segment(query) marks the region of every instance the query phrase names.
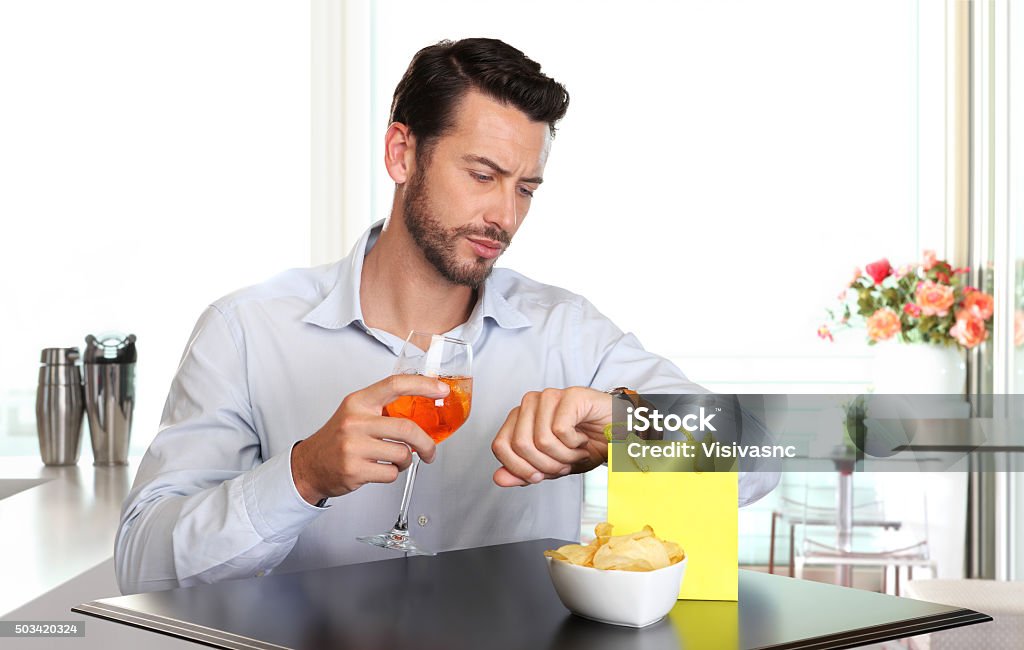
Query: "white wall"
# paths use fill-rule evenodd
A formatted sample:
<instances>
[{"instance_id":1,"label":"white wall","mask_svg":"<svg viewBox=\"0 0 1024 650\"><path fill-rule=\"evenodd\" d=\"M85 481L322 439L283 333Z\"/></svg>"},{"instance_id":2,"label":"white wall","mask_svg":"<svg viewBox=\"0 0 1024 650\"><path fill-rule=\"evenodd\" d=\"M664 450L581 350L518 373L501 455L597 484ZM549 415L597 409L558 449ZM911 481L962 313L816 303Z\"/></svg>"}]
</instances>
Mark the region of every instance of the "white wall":
<instances>
[{"instance_id":1,"label":"white wall","mask_svg":"<svg viewBox=\"0 0 1024 650\"><path fill-rule=\"evenodd\" d=\"M283 0L254 2L238 0L159 2L58 0L0 2L0 292L4 305L0 326L0 453L37 453L33 407L40 348L83 345L84 335L111 328L138 334L137 406L133 446L141 452L155 433L168 386L193 324L204 306L221 295L287 268L308 263L310 208L310 10L306 3Z\"/></svg>"}]
</instances>

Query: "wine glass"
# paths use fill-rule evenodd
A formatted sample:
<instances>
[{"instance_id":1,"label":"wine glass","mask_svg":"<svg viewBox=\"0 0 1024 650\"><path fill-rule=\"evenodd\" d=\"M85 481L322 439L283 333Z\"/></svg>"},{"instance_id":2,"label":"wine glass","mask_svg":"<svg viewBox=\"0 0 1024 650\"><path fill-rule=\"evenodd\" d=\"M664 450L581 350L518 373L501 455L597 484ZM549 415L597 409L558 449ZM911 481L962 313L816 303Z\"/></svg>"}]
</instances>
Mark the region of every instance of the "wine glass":
<instances>
[{"instance_id":1,"label":"wine glass","mask_svg":"<svg viewBox=\"0 0 1024 650\"><path fill-rule=\"evenodd\" d=\"M392 417L401 417L412 420L438 444L447 438L463 424L470 414L472 389L472 349L470 343L451 337L412 331L407 338L394 368L394 374L417 374L436 378L451 387L448 395L440 400L418 396L401 396L384 407L383 414ZM416 475L420 460L418 454L413 451L397 521L391 531L371 536L357 537L358 541L381 547L418 555L437 555L418 546L410 536L408 528L408 513Z\"/></svg>"}]
</instances>

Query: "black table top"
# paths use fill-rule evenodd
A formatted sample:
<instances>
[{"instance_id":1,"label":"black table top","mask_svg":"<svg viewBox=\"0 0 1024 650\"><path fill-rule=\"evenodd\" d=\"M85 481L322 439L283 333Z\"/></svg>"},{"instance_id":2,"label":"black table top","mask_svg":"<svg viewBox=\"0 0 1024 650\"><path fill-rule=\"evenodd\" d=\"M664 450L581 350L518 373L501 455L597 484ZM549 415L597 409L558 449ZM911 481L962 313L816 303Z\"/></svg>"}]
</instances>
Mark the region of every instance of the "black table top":
<instances>
[{"instance_id":1,"label":"black table top","mask_svg":"<svg viewBox=\"0 0 1024 650\"><path fill-rule=\"evenodd\" d=\"M615 650L677 648L844 648L993 620L970 610L749 571L739 571L739 602L679 601L667 619L640 630L601 624L571 615L559 601L548 576L543 550L560 546L563 541L547 539L444 553L434 557L410 557L99 600L72 609L79 612L223 648L330 648L448 650L478 648Z\"/></svg>"}]
</instances>

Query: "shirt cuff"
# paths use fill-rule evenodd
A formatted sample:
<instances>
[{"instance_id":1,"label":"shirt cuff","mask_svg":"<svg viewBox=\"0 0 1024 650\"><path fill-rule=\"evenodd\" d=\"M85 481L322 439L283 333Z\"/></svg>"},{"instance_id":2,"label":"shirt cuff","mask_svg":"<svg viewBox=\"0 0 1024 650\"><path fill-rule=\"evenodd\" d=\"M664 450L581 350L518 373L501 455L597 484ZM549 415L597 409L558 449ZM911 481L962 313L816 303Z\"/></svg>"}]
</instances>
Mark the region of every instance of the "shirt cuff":
<instances>
[{"instance_id":1,"label":"shirt cuff","mask_svg":"<svg viewBox=\"0 0 1024 650\"><path fill-rule=\"evenodd\" d=\"M313 520L327 510L307 503L296 490L291 470L291 447L287 453L278 454L245 475L243 482L243 494L245 507L255 531L267 542L277 543L293 539Z\"/></svg>"}]
</instances>

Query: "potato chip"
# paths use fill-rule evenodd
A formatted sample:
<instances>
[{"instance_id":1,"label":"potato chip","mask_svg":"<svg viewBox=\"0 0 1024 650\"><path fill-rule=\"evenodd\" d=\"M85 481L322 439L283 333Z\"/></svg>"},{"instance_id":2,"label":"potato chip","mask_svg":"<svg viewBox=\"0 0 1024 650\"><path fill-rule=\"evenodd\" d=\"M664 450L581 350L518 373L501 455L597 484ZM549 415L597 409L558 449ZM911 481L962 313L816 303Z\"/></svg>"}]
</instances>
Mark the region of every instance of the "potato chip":
<instances>
[{"instance_id":1,"label":"potato chip","mask_svg":"<svg viewBox=\"0 0 1024 650\"><path fill-rule=\"evenodd\" d=\"M598 549L597 545L585 545L573 544L571 545L566 545L558 549L558 552L564 556L568 562L582 566L593 566L593 559L595 554Z\"/></svg>"},{"instance_id":2,"label":"potato chip","mask_svg":"<svg viewBox=\"0 0 1024 650\"><path fill-rule=\"evenodd\" d=\"M595 528L596 539L588 545L572 544L563 546L555 551L545 551L545 556L580 566L609 570L640 571L650 571L660 569L683 560L686 555L677 543L658 539L650 525L639 531L623 535L612 536L613 526L607 522L600 522Z\"/></svg>"},{"instance_id":3,"label":"potato chip","mask_svg":"<svg viewBox=\"0 0 1024 650\"><path fill-rule=\"evenodd\" d=\"M670 564L668 554L660 540L650 536L633 539L628 536L623 536L617 539L613 538L616 542L607 544L596 552L593 562L594 568L640 571L650 571L666 567Z\"/></svg>"},{"instance_id":4,"label":"potato chip","mask_svg":"<svg viewBox=\"0 0 1024 650\"><path fill-rule=\"evenodd\" d=\"M685 556L683 549L677 544L670 541L662 540L663 545L669 558L669 563L674 564L682 560Z\"/></svg>"},{"instance_id":5,"label":"potato chip","mask_svg":"<svg viewBox=\"0 0 1024 650\"><path fill-rule=\"evenodd\" d=\"M595 536L598 538L606 537L610 537L614 526L607 522L599 522L595 527Z\"/></svg>"}]
</instances>

